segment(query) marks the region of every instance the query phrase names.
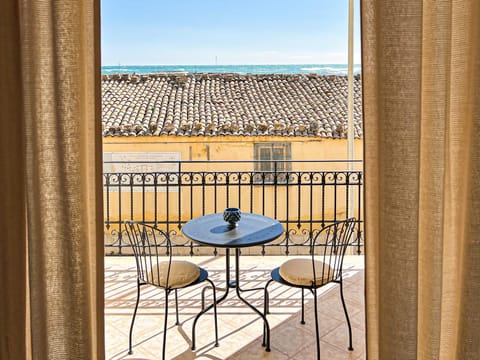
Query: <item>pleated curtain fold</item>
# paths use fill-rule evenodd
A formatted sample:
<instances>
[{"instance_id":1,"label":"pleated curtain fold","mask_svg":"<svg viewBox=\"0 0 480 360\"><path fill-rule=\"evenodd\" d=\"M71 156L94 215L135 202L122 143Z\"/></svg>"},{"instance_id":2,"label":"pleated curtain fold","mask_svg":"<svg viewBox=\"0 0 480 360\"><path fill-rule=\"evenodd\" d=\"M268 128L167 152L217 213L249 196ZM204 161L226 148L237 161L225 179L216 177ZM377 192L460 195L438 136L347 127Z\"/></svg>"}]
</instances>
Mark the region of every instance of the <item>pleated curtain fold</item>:
<instances>
[{"instance_id":1,"label":"pleated curtain fold","mask_svg":"<svg viewBox=\"0 0 480 360\"><path fill-rule=\"evenodd\" d=\"M102 154L100 88L100 3L94 0L30 1L25 0L11 1L0 1L0 77L1 140L0 171L0 234L1 292L0 301L0 359L104 359L103 264Z\"/></svg>"},{"instance_id":2,"label":"pleated curtain fold","mask_svg":"<svg viewBox=\"0 0 480 360\"><path fill-rule=\"evenodd\" d=\"M480 207L480 2L476 0L455 1L451 0L424 1L414 0L362 0L362 67L364 106L366 226L366 279L367 351L369 359L480 359Z\"/></svg>"}]
</instances>

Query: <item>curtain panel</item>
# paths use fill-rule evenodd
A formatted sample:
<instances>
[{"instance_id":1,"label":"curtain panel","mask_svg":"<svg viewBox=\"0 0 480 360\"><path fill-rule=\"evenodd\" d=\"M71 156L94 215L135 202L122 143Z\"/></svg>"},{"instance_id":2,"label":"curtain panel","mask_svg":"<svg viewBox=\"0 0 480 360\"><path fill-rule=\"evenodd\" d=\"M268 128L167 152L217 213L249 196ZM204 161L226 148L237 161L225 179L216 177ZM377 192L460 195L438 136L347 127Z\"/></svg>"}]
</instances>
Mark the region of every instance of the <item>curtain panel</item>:
<instances>
[{"instance_id":1,"label":"curtain panel","mask_svg":"<svg viewBox=\"0 0 480 360\"><path fill-rule=\"evenodd\" d=\"M1 142L0 171L1 278L0 316L1 340L0 359L104 359L103 292L102 163L100 72L100 3L94 0L30 1L24 0L0 2L0 66L2 70L1 93Z\"/></svg>"},{"instance_id":2,"label":"curtain panel","mask_svg":"<svg viewBox=\"0 0 480 360\"><path fill-rule=\"evenodd\" d=\"M426 1L414 0L362 0L362 53L365 139L366 271L367 355L369 359L480 359L480 232L480 21L480 2L476 0L453 1L449 0Z\"/></svg>"}]
</instances>

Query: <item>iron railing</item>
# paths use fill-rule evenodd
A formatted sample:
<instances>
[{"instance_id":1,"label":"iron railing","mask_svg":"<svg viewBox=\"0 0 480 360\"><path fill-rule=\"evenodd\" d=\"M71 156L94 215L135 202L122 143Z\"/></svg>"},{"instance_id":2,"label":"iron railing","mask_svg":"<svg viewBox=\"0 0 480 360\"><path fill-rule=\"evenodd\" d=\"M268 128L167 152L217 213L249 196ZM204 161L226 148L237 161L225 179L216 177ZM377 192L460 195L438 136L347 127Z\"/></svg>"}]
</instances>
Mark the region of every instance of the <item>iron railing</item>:
<instances>
[{"instance_id":1,"label":"iron railing","mask_svg":"<svg viewBox=\"0 0 480 360\"><path fill-rule=\"evenodd\" d=\"M266 254L268 248L283 247L287 256L295 248L308 248L309 241L322 227L353 215L357 220L354 252L361 254L363 247L363 174L361 161L293 161L270 161L267 172L264 166L258 166L263 161L181 161L149 162L104 162L109 171L104 171L105 246L107 254L124 254L127 246L121 224L126 219L138 220L158 226L170 234L174 247L187 248L192 256L200 246L181 236L182 225L192 218L212 213L222 212L226 207L238 207L243 212L258 213L275 218L284 225L285 233L280 239L261 247L261 254ZM133 171L116 172L116 168L132 166ZM217 255L217 248L212 252Z\"/></svg>"}]
</instances>

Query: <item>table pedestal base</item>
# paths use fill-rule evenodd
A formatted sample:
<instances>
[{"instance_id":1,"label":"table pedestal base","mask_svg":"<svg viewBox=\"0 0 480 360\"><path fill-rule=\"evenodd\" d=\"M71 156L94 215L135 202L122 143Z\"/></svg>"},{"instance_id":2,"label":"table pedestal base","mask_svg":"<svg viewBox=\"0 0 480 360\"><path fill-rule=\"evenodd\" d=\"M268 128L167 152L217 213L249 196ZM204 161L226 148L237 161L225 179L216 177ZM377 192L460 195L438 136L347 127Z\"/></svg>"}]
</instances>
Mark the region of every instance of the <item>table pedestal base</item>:
<instances>
[{"instance_id":1,"label":"table pedestal base","mask_svg":"<svg viewBox=\"0 0 480 360\"><path fill-rule=\"evenodd\" d=\"M264 290L264 288L241 289L240 284L240 265L239 267L240 252L240 248L235 248L235 280L230 280L230 249L226 247L226 285L224 294L219 298L217 298L216 304L218 305L227 298L230 288L235 288L237 297L261 317L264 322L264 330L262 346L265 346L265 351L270 352L270 327L266 315L242 297L241 292ZM195 328L199 317L212 308L214 304L213 303L205 308L202 305L202 310L194 319L192 330L192 350L195 350ZM204 303L203 294L202 292L202 304Z\"/></svg>"}]
</instances>

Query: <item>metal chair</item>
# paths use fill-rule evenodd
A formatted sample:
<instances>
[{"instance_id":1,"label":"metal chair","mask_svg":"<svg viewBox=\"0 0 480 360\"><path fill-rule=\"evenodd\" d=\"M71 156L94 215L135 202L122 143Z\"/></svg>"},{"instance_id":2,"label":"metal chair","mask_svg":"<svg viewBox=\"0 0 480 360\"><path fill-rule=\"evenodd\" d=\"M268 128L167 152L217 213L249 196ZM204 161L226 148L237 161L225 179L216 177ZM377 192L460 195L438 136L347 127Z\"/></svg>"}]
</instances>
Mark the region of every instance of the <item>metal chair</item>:
<instances>
[{"instance_id":1,"label":"metal chair","mask_svg":"<svg viewBox=\"0 0 480 360\"><path fill-rule=\"evenodd\" d=\"M172 260L172 246L168 234L153 226L147 225L141 222L131 221L124 221L124 224L129 243L132 247L136 262L137 276L137 296L135 308L131 323L129 335L129 354L132 354L132 336L134 323L139 303L140 295L140 287L144 285L151 285L165 290L165 311L162 358L165 359L167 325L168 309L168 296L173 290L175 294L176 320L176 325L179 325L178 302L177 290L199 284L207 280L213 292L213 300L215 335L215 346L218 346L218 333L216 299L216 289L214 284L208 277L208 272L204 269L190 262L186 261ZM200 314L206 312L204 297L206 286L202 292L202 309ZM159 254L162 250L166 255Z\"/></svg>"},{"instance_id":2,"label":"metal chair","mask_svg":"<svg viewBox=\"0 0 480 360\"><path fill-rule=\"evenodd\" d=\"M320 359L320 344L318 320L317 307L317 289L332 282L340 284L340 295L348 327L349 337L349 341L348 350L353 351L352 342L352 333L351 326L343 294L343 285L342 272L344 256L347 248L350 243L355 228L356 220L354 217L346 220L336 222L323 228L313 236L310 242L310 246L311 258L291 259L274 269L271 273L271 278L267 283L265 287L264 300L264 307L265 315L269 313L269 301L268 286L274 281L292 287L300 288L302 292L301 324L305 324L304 307L304 291L308 290L314 295L314 303L317 355L317 359ZM264 341L267 335L264 328Z\"/></svg>"}]
</instances>

